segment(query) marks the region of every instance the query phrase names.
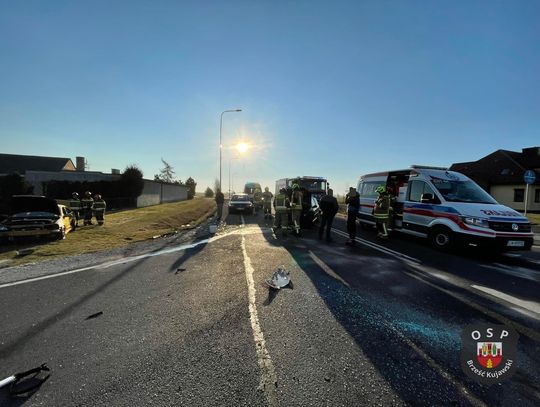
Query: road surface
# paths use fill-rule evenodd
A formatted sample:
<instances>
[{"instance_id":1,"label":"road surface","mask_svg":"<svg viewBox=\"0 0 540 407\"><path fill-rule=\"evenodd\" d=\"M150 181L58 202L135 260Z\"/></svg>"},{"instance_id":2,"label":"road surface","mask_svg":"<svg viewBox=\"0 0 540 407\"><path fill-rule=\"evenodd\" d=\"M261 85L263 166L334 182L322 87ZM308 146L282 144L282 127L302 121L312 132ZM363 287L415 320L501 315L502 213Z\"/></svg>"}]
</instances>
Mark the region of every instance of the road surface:
<instances>
[{"instance_id":1,"label":"road surface","mask_svg":"<svg viewBox=\"0 0 540 407\"><path fill-rule=\"evenodd\" d=\"M419 239L397 236L381 245L372 231L360 230L357 247L345 246L343 218L335 220L332 244L317 240L316 231L305 231L303 238L276 238L263 216L229 215L216 236L103 264L96 255L96 266L28 279L24 272L0 284L0 378L45 362L52 368L51 378L29 397L15 398L0 390L0 406L305 406L470 405L540 405L540 248L524 255L488 256L469 251L455 255L435 252ZM475 322L510 324L519 331L518 370L513 379L488 387L470 381L460 369L460 333L465 325ZM263 282L280 265L289 271L293 286L271 292Z\"/></svg>"}]
</instances>

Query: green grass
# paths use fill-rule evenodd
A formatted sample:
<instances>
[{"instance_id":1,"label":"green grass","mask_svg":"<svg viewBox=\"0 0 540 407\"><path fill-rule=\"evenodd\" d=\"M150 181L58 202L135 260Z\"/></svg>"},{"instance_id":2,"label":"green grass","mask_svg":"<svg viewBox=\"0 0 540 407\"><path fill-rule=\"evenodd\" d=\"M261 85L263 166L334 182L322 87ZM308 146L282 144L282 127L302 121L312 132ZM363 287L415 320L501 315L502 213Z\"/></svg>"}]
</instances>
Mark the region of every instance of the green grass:
<instances>
[{"instance_id":1,"label":"green grass","mask_svg":"<svg viewBox=\"0 0 540 407\"><path fill-rule=\"evenodd\" d=\"M531 223L540 224L540 214L530 214L530 212L527 216L527 217Z\"/></svg>"},{"instance_id":2,"label":"green grass","mask_svg":"<svg viewBox=\"0 0 540 407\"><path fill-rule=\"evenodd\" d=\"M65 240L45 242L31 245L25 244L24 248L30 246L37 248L32 254L16 259L16 251L21 245L9 245L5 248L12 250L0 254L0 260L10 260L9 266L69 255L96 252L102 250L122 247L134 242L150 239L156 236L180 230L191 229L199 225L214 213L216 207L213 199L197 198L192 200L159 205L113 213L105 216L105 225L80 226L76 231L68 234Z\"/></svg>"}]
</instances>

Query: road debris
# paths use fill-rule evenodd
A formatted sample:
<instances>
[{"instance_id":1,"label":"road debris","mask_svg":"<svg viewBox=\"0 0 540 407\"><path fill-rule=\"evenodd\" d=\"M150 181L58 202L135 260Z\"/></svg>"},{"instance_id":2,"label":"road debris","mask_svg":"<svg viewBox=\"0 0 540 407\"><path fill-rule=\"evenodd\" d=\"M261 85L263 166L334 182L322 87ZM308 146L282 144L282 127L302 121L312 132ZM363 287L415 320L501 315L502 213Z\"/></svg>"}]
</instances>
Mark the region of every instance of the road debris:
<instances>
[{"instance_id":1,"label":"road debris","mask_svg":"<svg viewBox=\"0 0 540 407\"><path fill-rule=\"evenodd\" d=\"M89 315L86 319L85 317L85 320L93 319L98 317L104 314L103 313L102 311Z\"/></svg>"},{"instance_id":2,"label":"road debris","mask_svg":"<svg viewBox=\"0 0 540 407\"><path fill-rule=\"evenodd\" d=\"M35 251L35 248L25 248L16 251L16 256L18 257L22 257L31 254Z\"/></svg>"},{"instance_id":3,"label":"road debris","mask_svg":"<svg viewBox=\"0 0 540 407\"><path fill-rule=\"evenodd\" d=\"M44 377L39 377L40 372L50 372L50 367L49 369L45 363L38 367L24 372L14 374L4 379L0 380L0 389L6 386L10 385L9 392L12 395L21 395L29 393L37 389L50 377L50 373L49 373Z\"/></svg>"},{"instance_id":4,"label":"road debris","mask_svg":"<svg viewBox=\"0 0 540 407\"><path fill-rule=\"evenodd\" d=\"M177 268L177 271L176 269L175 274L179 274L177 273L185 271L187 270L184 268Z\"/></svg>"},{"instance_id":5,"label":"road debris","mask_svg":"<svg viewBox=\"0 0 540 407\"><path fill-rule=\"evenodd\" d=\"M266 284L271 288L278 290L289 285L291 281L289 275L289 271L288 273L282 265L275 271L271 277L265 280Z\"/></svg>"}]
</instances>

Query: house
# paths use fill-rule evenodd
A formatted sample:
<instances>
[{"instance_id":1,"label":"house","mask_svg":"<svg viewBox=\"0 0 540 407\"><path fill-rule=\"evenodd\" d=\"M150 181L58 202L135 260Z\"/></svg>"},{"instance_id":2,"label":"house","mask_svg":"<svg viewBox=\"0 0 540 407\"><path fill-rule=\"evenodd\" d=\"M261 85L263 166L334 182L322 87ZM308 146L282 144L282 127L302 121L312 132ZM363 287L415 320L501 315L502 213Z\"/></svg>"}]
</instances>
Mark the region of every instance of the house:
<instances>
[{"instance_id":1,"label":"house","mask_svg":"<svg viewBox=\"0 0 540 407\"><path fill-rule=\"evenodd\" d=\"M493 196L498 202L519 211L523 211L525 207L526 186L524 180L524 171L531 170L536 172L537 178L534 184L528 186L528 211L540 212L540 147L523 148L521 152L505 150L498 150L476 161L453 164L450 169L467 175Z\"/></svg>"},{"instance_id":2,"label":"house","mask_svg":"<svg viewBox=\"0 0 540 407\"><path fill-rule=\"evenodd\" d=\"M70 171L76 171L76 167L70 158L49 157L37 156L6 154L0 153L0 176L10 174L17 173L24 176L27 171L45 171L49 172Z\"/></svg>"}]
</instances>

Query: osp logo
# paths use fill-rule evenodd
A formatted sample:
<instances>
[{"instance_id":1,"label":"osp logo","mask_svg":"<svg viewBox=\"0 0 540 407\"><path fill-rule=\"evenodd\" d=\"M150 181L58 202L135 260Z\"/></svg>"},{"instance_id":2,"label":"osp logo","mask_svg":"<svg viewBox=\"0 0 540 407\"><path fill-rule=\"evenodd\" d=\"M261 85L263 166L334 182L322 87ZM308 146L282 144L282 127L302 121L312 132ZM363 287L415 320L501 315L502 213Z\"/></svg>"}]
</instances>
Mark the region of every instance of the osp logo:
<instances>
[{"instance_id":1,"label":"osp logo","mask_svg":"<svg viewBox=\"0 0 540 407\"><path fill-rule=\"evenodd\" d=\"M517 369L516 363L517 345L519 336L515 330L509 327L503 325L485 324L473 324L465 327L461 336L462 341L461 362L462 368L466 375L482 384L491 385L507 379L513 375Z\"/></svg>"}]
</instances>

